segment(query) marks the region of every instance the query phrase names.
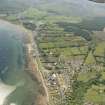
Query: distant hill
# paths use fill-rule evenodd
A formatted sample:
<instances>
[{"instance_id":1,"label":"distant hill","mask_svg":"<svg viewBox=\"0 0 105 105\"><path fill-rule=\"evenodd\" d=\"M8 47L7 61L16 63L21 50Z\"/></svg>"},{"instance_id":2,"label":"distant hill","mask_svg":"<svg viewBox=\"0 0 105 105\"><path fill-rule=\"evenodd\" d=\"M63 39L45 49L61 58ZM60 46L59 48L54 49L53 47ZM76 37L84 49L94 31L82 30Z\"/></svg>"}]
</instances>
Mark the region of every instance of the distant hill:
<instances>
[{"instance_id":1,"label":"distant hill","mask_svg":"<svg viewBox=\"0 0 105 105\"><path fill-rule=\"evenodd\" d=\"M33 7L38 9L42 11L46 11L51 14L63 15L70 16L80 16L84 17L85 15L85 17L90 16L88 17L97 16L105 16L105 4L98 4L91 2L90 2L87 0L0 0L0 14L1 12L10 11L18 11L26 9L29 7Z\"/></svg>"},{"instance_id":2,"label":"distant hill","mask_svg":"<svg viewBox=\"0 0 105 105\"><path fill-rule=\"evenodd\" d=\"M46 1L42 0L38 0L40 1L38 5L37 6L39 9L46 10L51 13L51 12L55 12L61 15L67 15L71 16L69 15L78 16L91 16L89 17L94 16L105 16L105 11L104 13L105 9L105 4L98 4L91 2L90 2L87 0L52 0L54 1L50 0L44 0ZM41 2L42 1L44 2Z\"/></svg>"}]
</instances>

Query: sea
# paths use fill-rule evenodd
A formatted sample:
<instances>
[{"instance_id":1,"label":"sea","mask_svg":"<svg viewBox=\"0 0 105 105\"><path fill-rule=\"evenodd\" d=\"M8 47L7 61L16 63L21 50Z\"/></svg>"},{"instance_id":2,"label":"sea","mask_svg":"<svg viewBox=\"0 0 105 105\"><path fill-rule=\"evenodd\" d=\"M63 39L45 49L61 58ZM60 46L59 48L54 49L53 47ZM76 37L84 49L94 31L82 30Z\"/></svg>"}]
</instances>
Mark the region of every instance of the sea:
<instances>
[{"instance_id":1,"label":"sea","mask_svg":"<svg viewBox=\"0 0 105 105\"><path fill-rule=\"evenodd\" d=\"M25 71L25 58L23 42L21 38L23 38L23 35L27 35L27 33L26 33L19 27L4 21L0 20L0 82L0 96L2 96L1 92L2 90L3 94L6 94L7 91L9 91L9 94L5 95L6 96L2 99L1 97L0 99L4 103L0 103L0 105L37 105L37 100L34 100L38 97L37 96L39 93L37 81L32 80L31 76ZM6 86L6 90L2 88L2 86ZM11 86L11 90L10 92L10 88Z\"/></svg>"}]
</instances>

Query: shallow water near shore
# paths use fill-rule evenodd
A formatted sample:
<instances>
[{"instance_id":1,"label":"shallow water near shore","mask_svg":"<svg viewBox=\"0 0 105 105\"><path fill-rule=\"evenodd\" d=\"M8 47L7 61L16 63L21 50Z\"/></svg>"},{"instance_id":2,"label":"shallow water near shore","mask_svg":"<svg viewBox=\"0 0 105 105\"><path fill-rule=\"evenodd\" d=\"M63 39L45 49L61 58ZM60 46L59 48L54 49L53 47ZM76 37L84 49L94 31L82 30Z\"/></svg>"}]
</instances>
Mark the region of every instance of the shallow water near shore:
<instances>
[{"instance_id":1,"label":"shallow water near shore","mask_svg":"<svg viewBox=\"0 0 105 105\"><path fill-rule=\"evenodd\" d=\"M0 105L3 105L3 103L6 97L16 89L16 87L14 86L5 85L1 80L0 82Z\"/></svg>"},{"instance_id":2,"label":"shallow water near shore","mask_svg":"<svg viewBox=\"0 0 105 105\"><path fill-rule=\"evenodd\" d=\"M5 93L5 97L2 99L0 99L0 101L4 102L4 104L0 103L0 105L13 105L11 104L20 105L30 105L34 103L35 105L35 98L37 97L38 91L38 86L37 81L33 81L31 77L29 75L24 69L25 60L24 55L23 44L21 39L23 34L24 35L27 33L22 32L21 28L19 31L19 27L16 26L0 20L0 78L2 81L2 85L0 82L0 87L3 87L2 86L6 87L6 90L1 88L0 88L0 92L1 91ZM10 88L11 86L11 90ZM8 89L8 93L7 91Z\"/></svg>"}]
</instances>

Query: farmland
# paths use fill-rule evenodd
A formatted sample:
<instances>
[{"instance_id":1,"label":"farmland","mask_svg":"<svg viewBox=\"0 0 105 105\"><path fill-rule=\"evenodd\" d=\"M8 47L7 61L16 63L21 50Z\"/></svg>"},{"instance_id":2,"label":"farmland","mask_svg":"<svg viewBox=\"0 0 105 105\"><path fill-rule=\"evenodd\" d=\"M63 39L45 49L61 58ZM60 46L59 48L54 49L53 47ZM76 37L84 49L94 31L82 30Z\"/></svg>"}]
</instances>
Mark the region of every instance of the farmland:
<instances>
[{"instance_id":1,"label":"farmland","mask_svg":"<svg viewBox=\"0 0 105 105\"><path fill-rule=\"evenodd\" d=\"M101 99L105 97L103 95L90 98L92 97L88 96L92 94L95 94L92 87L93 85L97 84L97 88L101 88L101 83L104 87L104 83L98 82L96 81L104 81L104 72L103 74L104 69L104 61L105 51L104 42L103 40L100 44L100 38L98 37L97 36L96 32L89 32L90 39L86 39L88 38L84 35L88 35L86 30L83 35L82 31L85 29L80 29L80 34L75 34L73 29L70 33L65 28L65 27L60 26L60 24L50 22L52 23L49 23L43 24L39 26L37 32L38 36L36 37L35 38L40 54L40 58L41 64L44 68L45 70L43 71L47 82L49 91L53 91L51 93L49 92L52 98L50 102L51 105L54 105L53 101L54 102L58 105L77 105L84 105L87 103L101 103L102 101ZM99 101L95 101L98 97ZM102 35L103 34L105 33L101 31ZM57 103L59 102L60 104Z\"/></svg>"}]
</instances>

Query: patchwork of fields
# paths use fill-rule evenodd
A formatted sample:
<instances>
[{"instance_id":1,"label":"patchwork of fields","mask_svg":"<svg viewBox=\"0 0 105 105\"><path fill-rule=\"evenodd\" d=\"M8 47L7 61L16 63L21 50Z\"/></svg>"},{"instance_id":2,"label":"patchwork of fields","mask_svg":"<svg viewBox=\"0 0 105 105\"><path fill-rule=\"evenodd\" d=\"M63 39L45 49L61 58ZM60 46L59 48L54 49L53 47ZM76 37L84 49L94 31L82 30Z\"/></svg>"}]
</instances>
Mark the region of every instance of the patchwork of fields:
<instances>
[{"instance_id":1,"label":"patchwork of fields","mask_svg":"<svg viewBox=\"0 0 105 105\"><path fill-rule=\"evenodd\" d=\"M43 24L39 27L38 32L38 36L34 39L37 43L40 54L40 57L41 63L45 69L45 75L44 73L47 83L48 83L49 91L54 91L49 94L54 98L50 99L58 105L82 105L86 105L90 103L92 105L100 105L100 103L103 105L105 96L103 92L104 91L105 83L105 78L104 74L105 68L104 69L105 61L105 42L100 40L96 33L93 33L92 38L92 40L88 41L85 37L80 35L76 35L72 32L68 32L63 29L56 24L49 23L47 24ZM93 37L95 37L97 41L95 41ZM53 77L54 81L51 81ZM51 103L51 105L54 105L54 103ZM62 77L63 81L60 79ZM103 34L104 36L104 32L102 32ZM48 79L50 78L51 80Z\"/></svg>"}]
</instances>

